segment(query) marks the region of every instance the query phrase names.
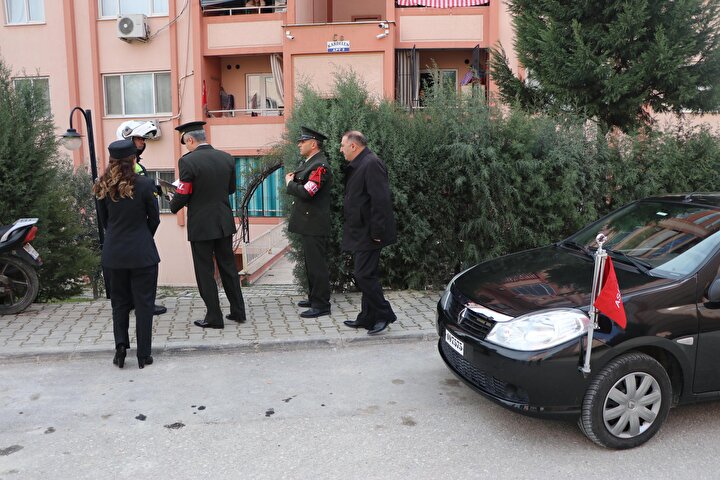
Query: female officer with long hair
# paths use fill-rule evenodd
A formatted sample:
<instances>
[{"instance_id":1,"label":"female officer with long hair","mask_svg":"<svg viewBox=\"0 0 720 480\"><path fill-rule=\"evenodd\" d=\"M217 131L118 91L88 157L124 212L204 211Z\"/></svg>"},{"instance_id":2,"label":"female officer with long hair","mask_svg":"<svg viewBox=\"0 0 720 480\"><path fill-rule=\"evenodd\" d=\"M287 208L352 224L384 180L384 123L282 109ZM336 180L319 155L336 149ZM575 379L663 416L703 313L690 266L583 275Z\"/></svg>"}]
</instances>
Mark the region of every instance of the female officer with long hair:
<instances>
[{"instance_id":1,"label":"female officer with long hair","mask_svg":"<svg viewBox=\"0 0 720 480\"><path fill-rule=\"evenodd\" d=\"M99 200L98 205L99 219L106 231L101 259L102 267L110 272L110 293L113 315L113 327L116 349L113 361L119 368L123 368L127 350L130 346L129 333L129 313L134 304L136 320L137 354L139 368L152 364L151 347L152 323L158 272L159 256L153 237L160 223L156 187L151 179L136 174L134 170L136 148L132 140L118 140L109 145L110 162L106 171L93 187L93 192Z\"/></svg>"}]
</instances>

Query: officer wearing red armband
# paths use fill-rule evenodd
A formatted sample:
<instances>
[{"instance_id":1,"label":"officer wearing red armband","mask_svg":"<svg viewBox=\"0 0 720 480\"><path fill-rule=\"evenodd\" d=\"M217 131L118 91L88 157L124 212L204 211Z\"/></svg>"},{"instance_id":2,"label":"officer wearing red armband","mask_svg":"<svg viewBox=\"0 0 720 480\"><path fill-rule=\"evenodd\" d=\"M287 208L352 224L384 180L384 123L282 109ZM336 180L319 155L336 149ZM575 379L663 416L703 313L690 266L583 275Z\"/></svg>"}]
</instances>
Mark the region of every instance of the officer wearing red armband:
<instances>
[{"instance_id":1,"label":"officer wearing red armband","mask_svg":"<svg viewBox=\"0 0 720 480\"><path fill-rule=\"evenodd\" d=\"M329 273L327 263L327 245L331 227L330 214L332 175L327 159L321 150L323 142L327 139L324 135L305 127L301 127L301 135L298 141L298 147L304 160L294 172L288 173L285 177L287 193L294 197L288 224L288 232L301 234L308 285L308 300L299 302L298 307L311 307L299 315L307 319L331 314Z\"/></svg>"},{"instance_id":2,"label":"officer wearing red armband","mask_svg":"<svg viewBox=\"0 0 720 480\"><path fill-rule=\"evenodd\" d=\"M180 141L190 151L179 160L179 184L169 206L174 214L187 205L187 227L198 288L207 310L205 319L193 321L198 327L221 329L225 327L219 300L217 286L214 279L214 262L215 258L224 290L230 303L230 313L225 318L239 322L247 320L232 244L232 238L237 229L228 198L236 189L235 159L228 153L215 149L207 143L202 121L187 122L175 128L180 132Z\"/></svg>"}]
</instances>

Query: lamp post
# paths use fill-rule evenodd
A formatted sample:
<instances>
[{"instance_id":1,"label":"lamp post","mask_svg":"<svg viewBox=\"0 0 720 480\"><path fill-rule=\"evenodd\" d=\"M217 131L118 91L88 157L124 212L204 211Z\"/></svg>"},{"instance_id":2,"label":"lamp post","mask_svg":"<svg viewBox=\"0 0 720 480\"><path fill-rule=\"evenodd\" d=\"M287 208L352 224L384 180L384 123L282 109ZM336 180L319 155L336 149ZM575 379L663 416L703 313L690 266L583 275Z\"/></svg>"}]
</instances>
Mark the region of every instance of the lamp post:
<instances>
[{"instance_id":1,"label":"lamp post","mask_svg":"<svg viewBox=\"0 0 720 480\"><path fill-rule=\"evenodd\" d=\"M88 145L90 159L91 173L93 182L97 181L98 177L97 164L95 153L94 135L93 130L91 112L89 109L85 110L76 106L71 110L69 118L69 128L62 137L64 146L70 150L78 150L82 145L82 137L73 127L73 113L78 110L84 119L87 127ZM98 233L99 242L101 250L104 243L104 232L99 219L99 214L97 198L93 196L94 200Z\"/></svg>"}]
</instances>

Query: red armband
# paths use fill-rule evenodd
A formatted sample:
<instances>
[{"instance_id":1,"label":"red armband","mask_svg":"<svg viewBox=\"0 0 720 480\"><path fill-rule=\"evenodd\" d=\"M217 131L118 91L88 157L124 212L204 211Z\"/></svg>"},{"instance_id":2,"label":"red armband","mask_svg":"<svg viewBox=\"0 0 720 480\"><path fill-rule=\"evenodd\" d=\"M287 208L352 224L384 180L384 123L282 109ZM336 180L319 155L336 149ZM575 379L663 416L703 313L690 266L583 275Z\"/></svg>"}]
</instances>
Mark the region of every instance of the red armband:
<instances>
[{"instance_id":1,"label":"red armband","mask_svg":"<svg viewBox=\"0 0 720 480\"><path fill-rule=\"evenodd\" d=\"M325 167L321 166L311 173L308 180L315 183L319 189L320 185L321 186L322 179L322 175L326 173L327 171Z\"/></svg>"},{"instance_id":2,"label":"red armband","mask_svg":"<svg viewBox=\"0 0 720 480\"><path fill-rule=\"evenodd\" d=\"M315 195L319 189L318 184L317 184L313 181L309 181L304 184L304 188L308 193L311 197Z\"/></svg>"},{"instance_id":3,"label":"red armband","mask_svg":"<svg viewBox=\"0 0 720 480\"><path fill-rule=\"evenodd\" d=\"M185 182L179 181L176 189L176 193L179 194L183 194L187 195L192 193L192 183L190 182Z\"/></svg>"}]
</instances>

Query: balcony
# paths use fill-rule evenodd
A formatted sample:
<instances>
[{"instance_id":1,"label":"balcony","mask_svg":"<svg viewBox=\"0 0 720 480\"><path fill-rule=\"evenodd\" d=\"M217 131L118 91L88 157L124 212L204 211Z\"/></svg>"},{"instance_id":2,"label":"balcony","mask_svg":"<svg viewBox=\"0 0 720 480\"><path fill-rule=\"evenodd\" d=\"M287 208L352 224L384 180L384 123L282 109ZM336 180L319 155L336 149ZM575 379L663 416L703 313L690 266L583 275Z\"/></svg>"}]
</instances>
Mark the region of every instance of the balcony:
<instances>
[{"instance_id":1,"label":"balcony","mask_svg":"<svg viewBox=\"0 0 720 480\"><path fill-rule=\"evenodd\" d=\"M459 5L448 8L441 8L430 6L437 0L397 0L396 18L398 26L398 48L412 48L414 44L419 48L465 48L480 44L484 49L491 46L488 37L490 30L490 4L483 0L455 0L455 3L444 3L444 5ZM408 8L412 2L416 8Z\"/></svg>"},{"instance_id":2,"label":"balcony","mask_svg":"<svg viewBox=\"0 0 720 480\"><path fill-rule=\"evenodd\" d=\"M260 52L281 51L283 42L283 25L286 21L286 5L275 0L275 4L259 7L246 7L244 1L220 2L216 0L203 0L203 14L202 23L205 40L204 55L214 55L237 52L238 50Z\"/></svg>"},{"instance_id":3,"label":"balcony","mask_svg":"<svg viewBox=\"0 0 720 480\"><path fill-rule=\"evenodd\" d=\"M240 15L253 14L282 13L287 10L287 0L263 0L259 1L247 0L201 0L201 5L204 16L217 16Z\"/></svg>"}]
</instances>

